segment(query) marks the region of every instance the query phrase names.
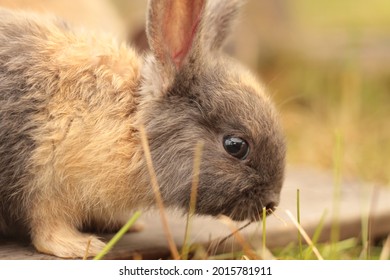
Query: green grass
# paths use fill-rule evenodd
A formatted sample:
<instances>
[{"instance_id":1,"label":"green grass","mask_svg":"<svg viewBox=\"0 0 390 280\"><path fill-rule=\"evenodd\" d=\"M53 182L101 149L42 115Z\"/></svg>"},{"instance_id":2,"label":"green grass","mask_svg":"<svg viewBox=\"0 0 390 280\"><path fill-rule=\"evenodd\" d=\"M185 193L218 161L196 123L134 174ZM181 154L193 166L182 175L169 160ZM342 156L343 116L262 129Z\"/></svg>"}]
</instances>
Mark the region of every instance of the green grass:
<instances>
[{"instance_id":1,"label":"green grass","mask_svg":"<svg viewBox=\"0 0 390 280\"><path fill-rule=\"evenodd\" d=\"M141 213L140 211L136 211L133 215L128 221L114 236L106 245L103 249L98 255L94 257L94 260L101 260L114 246L123 236L135 223L139 217L140 217Z\"/></svg>"},{"instance_id":2,"label":"green grass","mask_svg":"<svg viewBox=\"0 0 390 280\"><path fill-rule=\"evenodd\" d=\"M334 244L324 243L317 244L317 247L325 260L330 260L334 259L341 260L354 260L361 259L359 257L363 249L362 245L357 238L350 238L352 239L343 240L338 242ZM294 244L290 244L282 248L278 248L273 250L275 256L279 259L296 259L299 254L299 248ZM370 259L374 260L378 260L382 250L382 246L372 246L371 249L372 253ZM304 258L307 260L313 260L317 259L312 253ZM304 250L309 253L309 246L304 245Z\"/></svg>"}]
</instances>

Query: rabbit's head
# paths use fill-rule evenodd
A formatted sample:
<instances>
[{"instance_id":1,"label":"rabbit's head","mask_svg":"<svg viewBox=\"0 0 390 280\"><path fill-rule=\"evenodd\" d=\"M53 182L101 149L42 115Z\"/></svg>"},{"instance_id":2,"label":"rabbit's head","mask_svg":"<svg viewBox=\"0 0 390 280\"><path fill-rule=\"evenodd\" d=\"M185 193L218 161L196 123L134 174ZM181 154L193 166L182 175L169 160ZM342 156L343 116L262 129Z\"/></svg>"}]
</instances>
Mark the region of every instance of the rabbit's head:
<instances>
[{"instance_id":1,"label":"rabbit's head","mask_svg":"<svg viewBox=\"0 0 390 280\"><path fill-rule=\"evenodd\" d=\"M149 4L147 31L151 54L146 57L142 72L143 79L140 93L141 97L139 120L145 125L150 146L154 166L164 202L169 206L188 210L190 198L195 145L200 141L204 143L202 155L195 212L199 214L219 215L224 214L235 220L257 220L263 208L272 209L278 204L280 191L283 183L285 160L285 143L274 107L262 88L251 74L239 64L223 54L221 48L240 5L238 1L213 0L206 4L203 0L192 1L152 0Z\"/></svg>"}]
</instances>

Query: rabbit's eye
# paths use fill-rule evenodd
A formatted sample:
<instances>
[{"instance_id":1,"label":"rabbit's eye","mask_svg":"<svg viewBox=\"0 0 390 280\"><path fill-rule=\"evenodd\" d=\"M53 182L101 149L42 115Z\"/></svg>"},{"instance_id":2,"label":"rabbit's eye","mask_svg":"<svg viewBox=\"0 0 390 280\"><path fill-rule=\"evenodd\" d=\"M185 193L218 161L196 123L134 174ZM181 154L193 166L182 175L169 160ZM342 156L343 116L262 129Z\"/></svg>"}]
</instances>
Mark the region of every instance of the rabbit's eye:
<instances>
[{"instance_id":1,"label":"rabbit's eye","mask_svg":"<svg viewBox=\"0 0 390 280\"><path fill-rule=\"evenodd\" d=\"M241 160L245 160L247 157L249 153L249 146L247 142L243 139L238 137L232 136L225 136L223 139L223 144L226 151L231 155Z\"/></svg>"}]
</instances>

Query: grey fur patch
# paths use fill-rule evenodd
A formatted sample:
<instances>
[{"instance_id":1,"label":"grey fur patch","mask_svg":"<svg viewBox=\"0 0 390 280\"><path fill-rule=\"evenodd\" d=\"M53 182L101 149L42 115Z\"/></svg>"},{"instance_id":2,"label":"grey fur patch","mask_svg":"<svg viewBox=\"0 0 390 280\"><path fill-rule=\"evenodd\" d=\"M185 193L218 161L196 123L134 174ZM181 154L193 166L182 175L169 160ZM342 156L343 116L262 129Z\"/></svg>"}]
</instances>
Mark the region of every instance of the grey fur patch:
<instances>
[{"instance_id":1,"label":"grey fur patch","mask_svg":"<svg viewBox=\"0 0 390 280\"><path fill-rule=\"evenodd\" d=\"M28 179L28 167L30 157L35 145L31 135L36 126L32 121L37 107L34 101L25 99L28 89L19 79L13 80L3 63L1 54L0 57L0 206L0 219L4 219L6 224L14 224L17 220L21 221L25 216L20 205L23 204L23 189ZM18 77L17 73L13 73L12 77Z\"/></svg>"},{"instance_id":2,"label":"grey fur patch","mask_svg":"<svg viewBox=\"0 0 390 280\"><path fill-rule=\"evenodd\" d=\"M39 92L39 85L29 84L29 79L31 75L31 67L38 58L34 58L34 54L37 50L31 35L37 31L32 25L28 25L27 21L22 25L13 25L11 21L16 20L7 10L0 10L0 234L18 234L25 229L26 210L28 206L26 197L31 194L26 188L30 180L29 164L32 153L35 147L35 143L33 138L34 130L40 125L36 121L35 115L40 111L44 101L39 99L35 93Z\"/></svg>"}]
</instances>

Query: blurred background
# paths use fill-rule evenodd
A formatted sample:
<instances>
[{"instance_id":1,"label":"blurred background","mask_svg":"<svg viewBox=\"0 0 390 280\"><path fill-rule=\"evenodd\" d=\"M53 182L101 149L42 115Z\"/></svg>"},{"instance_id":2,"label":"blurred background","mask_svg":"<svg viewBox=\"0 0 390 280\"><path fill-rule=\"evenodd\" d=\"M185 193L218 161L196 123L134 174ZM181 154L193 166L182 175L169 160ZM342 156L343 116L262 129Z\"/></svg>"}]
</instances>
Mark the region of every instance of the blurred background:
<instances>
[{"instance_id":1,"label":"blurred background","mask_svg":"<svg viewBox=\"0 0 390 280\"><path fill-rule=\"evenodd\" d=\"M379 184L390 184L390 2L386 0L346 0L334 1L318 0L314 1L308 0L291 1L285 0L248 0L242 11L241 16L226 48L228 52L253 70L266 86L280 112L288 143L288 163L332 169L339 165L343 176L361 178ZM80 26L110 33L135 45L141 51L147 47L143 31L147 0L0 0L0 5L15 8L29 9L56 14Z\"/></svg>"}]
</instances>

